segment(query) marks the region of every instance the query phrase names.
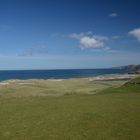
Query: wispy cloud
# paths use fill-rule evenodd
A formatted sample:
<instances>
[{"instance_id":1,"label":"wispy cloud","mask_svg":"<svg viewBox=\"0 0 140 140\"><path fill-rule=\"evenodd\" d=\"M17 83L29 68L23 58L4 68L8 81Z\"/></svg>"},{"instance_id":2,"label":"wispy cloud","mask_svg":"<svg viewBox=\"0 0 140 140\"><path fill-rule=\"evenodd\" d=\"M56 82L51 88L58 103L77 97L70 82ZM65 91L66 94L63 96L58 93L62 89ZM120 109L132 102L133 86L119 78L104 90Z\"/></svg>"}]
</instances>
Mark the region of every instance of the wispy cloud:
<instances>
[{"instance_id":1,"label":"wispy cloud","mask_svg":"<svg viewBox=\"0 0 140 140\"><path fill-rule=\"evenodd\" d=\"M75 39L79 41L79 45L81 49L91 49L89 48L98 49L102 49L106 48L105 42L108 40L108 37L99 35L95 35L91 32L86 32L88 33L78 33L80 34L74 33L69 35L69 37Z\"/></svg>"},{"instance_id":2,"label":"wispy cloud","mask_svg":"<svg viewBox=\"0 0 140 140\"><path fill-rule=\"evenodd\" d=\"M25 50L21 53L20 52L19 56L30 56L42 54L46 54L47 52L47 46L45 45L37 45L33 46Z\"/></svg>"},{"instance_id":3,"label":"wispy cloud","mask_svg":"<svg viewBox=\"0 0 140 140\"><path fill-rule=\"evenodd\" d=\"M140 42L140 28L136 28L138 29L133 29L132 31L128 32L128 34L134 37Z\"/></svg>"},{"instance_id":4,"label":"wispy cloud","mask_svg":"<svg viewBox=\"0 0 140 140\"><path fill-rule=\"evenodd\" d=\"M117 17L119 15L116 13L111 13L110 12L109 17Z\"/></svg>"}]
</instances>

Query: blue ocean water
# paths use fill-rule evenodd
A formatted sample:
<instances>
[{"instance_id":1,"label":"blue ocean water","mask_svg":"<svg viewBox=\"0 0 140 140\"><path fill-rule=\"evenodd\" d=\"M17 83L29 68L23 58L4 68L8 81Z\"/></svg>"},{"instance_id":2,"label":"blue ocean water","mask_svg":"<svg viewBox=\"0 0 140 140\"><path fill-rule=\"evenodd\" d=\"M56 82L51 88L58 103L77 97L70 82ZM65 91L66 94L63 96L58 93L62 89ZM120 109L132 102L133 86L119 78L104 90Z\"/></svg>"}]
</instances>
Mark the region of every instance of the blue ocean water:
<instances>
[{"instance_id":1,"label":"blue ocean water","mask_svg":"<svg viewBox=\"0 0 140 140\"><path fill-rule=\"evenodd\" d=\"M109 74L120 74L129 72L127 70L117 69L70 69L68 70L14 70L0 71L0 80L3 81L1 80L18 79L23 79L21 80L30 79L48 79L52 78L57 79L65 79L69 78L84 77L96 76L100 75Z\"/></svg>"}]
</instances>

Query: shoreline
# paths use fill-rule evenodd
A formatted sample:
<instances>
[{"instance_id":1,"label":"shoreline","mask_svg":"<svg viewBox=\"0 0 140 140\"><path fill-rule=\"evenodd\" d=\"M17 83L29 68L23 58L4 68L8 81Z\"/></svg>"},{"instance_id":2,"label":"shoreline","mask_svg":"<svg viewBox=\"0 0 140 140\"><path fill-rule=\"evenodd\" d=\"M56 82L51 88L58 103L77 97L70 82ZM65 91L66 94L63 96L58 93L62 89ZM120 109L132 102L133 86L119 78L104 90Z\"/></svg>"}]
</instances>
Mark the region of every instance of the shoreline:
<instances>
[{"instance_id":1,"label":"shoreline","mask_svg":"<svg viewBox=\"0 0 140 140\"><path fill-rule=\"evenodd\" d=\"M90 81L105 81L118 80L131 80L132 79L140 76L140 74L107 74L105 75L101 75L96 77L90 78Z\"/></svg>"},{"instance_id":2,"label":"shoreline","mask_svg":"<svg viewBox=\"0 0 140 140\"><path fill-rule=\"evenodd\" d=\"M120 80L121 81L130 80L137 77L140 77L140 74L105 74L103 75L94 76L88 77L79 77L63 79L52 78L48 79L28 79L24 80L20 79L14 79L4 80L0 81L0 86L6 86L16 83L20 84L18 85L30 84L30 82L41 81L56 82L61 82L65 80L76 79L85 79L89 81L90 82L96 82L111 81L116 81Z\"/></svg>"}]
</instances>

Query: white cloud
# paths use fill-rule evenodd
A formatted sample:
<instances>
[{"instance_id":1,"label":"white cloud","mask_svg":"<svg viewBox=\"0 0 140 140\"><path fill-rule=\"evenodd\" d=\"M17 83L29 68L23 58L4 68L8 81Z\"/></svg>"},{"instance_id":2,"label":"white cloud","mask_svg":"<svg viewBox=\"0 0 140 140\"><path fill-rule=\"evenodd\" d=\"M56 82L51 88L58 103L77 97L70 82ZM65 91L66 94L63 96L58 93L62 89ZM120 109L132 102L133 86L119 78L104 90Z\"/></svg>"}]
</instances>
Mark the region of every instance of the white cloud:
<instances>
[{"instance_id":1,"label":"white cloud","mask_svg":"<svg viewBox=\"0 0 140 140\"><path fill-rule=\"evenodd\" d=\"M135 29L129 32L129 35L132 35L134 37L140 42L140 28L136 28L138 29Z\"/></svg>"},{"instance_id":2,"label":"white cloud","mask_svg":"<svg viewBox=\"0 0 140 140\"><path fill-rule=\"evenodd\" d=\"M116 13L113 13L109 14L109 17L117 17L119 15Z\"/></svg>"},{"instance_id":3,"label":"white cloud","mask_svg":"<svg viewBox=\"0 0 140 140\"><path fill-rule=\"evenodd\" d=\"M96 39L93 37L91 37L85 36L80 39L80 44L82 49L95 48L103 48L104 46L104 42L101 41Z\"/></svg>"},{"instance_id":4,"label":"white cloud","mask_svg":"<svg viewBox=\"0 0 140 140\"><path fill-rule=\"evenodd\" d=\"M92 48L95 49L99 49L106 48L105 43L105 41L109 40L107 39L109 38L105 36L93 35L92 32L88 32L86 33L79 33L81 34L74 33L70 35L70 38L77 39L79 42L81 50L82 49L88 49Z\"/></svg>"},{"instance_id":5,"label":"white cloud","mask_svg":"<svg viewBox=\"0 0 140 140\"><path fill-rule=\"evenodd\" d=\"M78 33L72 33L71 35L70 33L70 38L76 39L80 39L81 38L84 36L84 33L76 34Z\"/></svg>"},{"instance_id":6,"label":"white cloud","mask_svg":"<svg viewBox=\"0 0 140 140\"><path fill-rule=\"evenodd\" d=\"M100 41L105 41L109 40L109 38L105 36L97 35L93 35L94 38Z\"/></svg>"}]
</instances>

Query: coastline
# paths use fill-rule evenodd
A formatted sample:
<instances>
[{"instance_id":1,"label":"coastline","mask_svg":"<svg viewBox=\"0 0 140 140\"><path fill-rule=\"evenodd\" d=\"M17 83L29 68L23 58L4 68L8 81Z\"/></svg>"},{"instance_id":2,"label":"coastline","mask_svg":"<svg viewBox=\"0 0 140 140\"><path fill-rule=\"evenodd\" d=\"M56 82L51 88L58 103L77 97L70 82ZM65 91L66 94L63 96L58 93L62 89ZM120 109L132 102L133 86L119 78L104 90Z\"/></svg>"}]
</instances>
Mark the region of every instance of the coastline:
<instances>
[{"instance_id":1,"label":"coastline","mask_svg":"<svg viewBox=\"0 0 140 140\"><path fill-rule=\"evenodd\" d=\"M14 84L25 85L25 84L29 84L36 81L40 81L55 82L61 82L65 80L78 79L78 80L83 79L85 79L89 81L90 82L98 82L113 81L127 81L133 79L137 77L140 77L140 74L129 74L125 73L127 74L105 74L96 76L86 77L79 77L64 79L51 78L47 79L29 79L25 80L19 79L12 79L0 81L0 86L6 86Z\"/></svg>"},{"instance_id":2,"label":"coastline","mask_svg":"<svg viewBox=\"0 0 140 140\"><path fill-rule=\"evenodd\" d=\"M107 75L103 75L95 77L88 79L91 81L105 81L118 80L131 80L132 79L140 76L140 74L105 74Z\"/></svg>"}]
</instances>

